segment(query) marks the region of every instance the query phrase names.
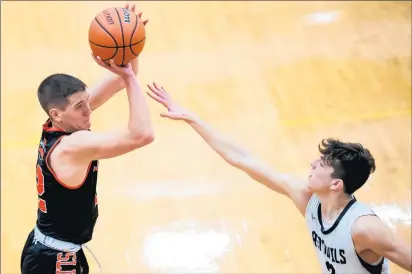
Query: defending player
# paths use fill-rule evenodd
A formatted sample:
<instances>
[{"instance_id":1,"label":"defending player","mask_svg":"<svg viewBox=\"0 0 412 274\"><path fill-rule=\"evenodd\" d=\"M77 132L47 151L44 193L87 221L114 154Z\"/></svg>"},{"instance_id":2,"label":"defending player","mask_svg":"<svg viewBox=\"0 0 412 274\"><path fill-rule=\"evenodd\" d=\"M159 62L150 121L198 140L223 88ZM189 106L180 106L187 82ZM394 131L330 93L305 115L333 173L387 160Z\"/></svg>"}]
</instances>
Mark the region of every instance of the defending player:
<instances>
[{"instance_id":1,"label":"defending player","mask_svg":"<svg viewBox=\"0 0 412 274\"><path fill-rule=\"evenodd\" d=\"M111 61L111 66L107 65L98 58L94 58L98 64L110 71L110 75L92 88L87 89L85 84L77 78L66 74L54 74L43 80L38 89L38 100L50 118L44 125L39 147L36 169L38 200L38 215L36 225L29 235L22 252L21 269L23 274L70 273L89 273L89 267L81 246L91 240L98 215L98 209L96 189L98 169L98 160L116 157L150 144L154 139L148 108L145 97L136 78L138 71L138 59L133 61L126 67L118 67ZM89 131L91 112L99 107L117 92L126 87L129 104L129 119L123 130L100 133Z\"/></svg>"},{"instance_id":2,"label":"defending player","mask_svg":"<svg viewBox=\"0 0 412 274\"><path fill-rule=\"evenodd\" d=\"M175 120L182 120L186 122L227 162L233 166L242 170L252 178L273 190L290 198L305 218L323 272L332 274L339 273L389 273L387 258L404 269L411 271L411 248L395 236L387 226L364 204L356 200L353 193L365 184L370 174L375 170L375 161L368 149L359 144L342 142L333 139L323 140L319 149L321 157L312 161L307 183L298 180L287 174L283 174L265 165L240 146L227 139L193 114L175 103L165 89L149 85L149 96L166 107L169 112L160 115Z\"/></svg>"}]
</instances>

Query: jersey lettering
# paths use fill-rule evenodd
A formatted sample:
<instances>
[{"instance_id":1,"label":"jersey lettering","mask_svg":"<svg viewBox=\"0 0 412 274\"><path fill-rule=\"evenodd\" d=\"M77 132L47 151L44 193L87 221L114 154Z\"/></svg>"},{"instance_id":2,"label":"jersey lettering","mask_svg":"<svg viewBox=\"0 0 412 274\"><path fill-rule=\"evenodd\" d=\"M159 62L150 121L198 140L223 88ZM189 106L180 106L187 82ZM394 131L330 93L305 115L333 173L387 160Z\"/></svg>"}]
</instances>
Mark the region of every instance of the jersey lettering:
<instances>
[{"instance_id":1,"label":"jersey lettering","mask_svg":"<svg viewBox=\"0 0 412 274\"><path fill-rule=\"evenodd\" d=\"M37 163L36 172L37 189L37 193L40 197L38 199L38 206L39 210L43 212L43 213L47 213L47 209L46 202L44 199L40 198L44 193L45 192L44 179L44 178L41 166L38 164Z\"/></svg>"},{"instance_id":2,"label":"jersey lettering","mask_svg":"<svg viewBox=\"0 0 412 274\"><path fill-rule=\"evenodd\" d=\"M62 268L64 266L76 266L77 262L76 252L67 252L63 257L63 252L61 252L57 254L56 267L56 274L76 274L76 270L67 271L63 271Z\"/></svg>"},{"instance_id":3,"label":"jersey lettering","mask_svg":"<svg viewBox=\"0 0 412 274\"><path fill-rule=\"evenodd\" d=\"M313 242L315 246L316 247L325 254L328 259L333 263L340 264L346 264L345 250L341 249L333 248L326 246L324 240L320 237L319 237L315 231L312 231L312 236Z\"/></svg>"}]
</instances>

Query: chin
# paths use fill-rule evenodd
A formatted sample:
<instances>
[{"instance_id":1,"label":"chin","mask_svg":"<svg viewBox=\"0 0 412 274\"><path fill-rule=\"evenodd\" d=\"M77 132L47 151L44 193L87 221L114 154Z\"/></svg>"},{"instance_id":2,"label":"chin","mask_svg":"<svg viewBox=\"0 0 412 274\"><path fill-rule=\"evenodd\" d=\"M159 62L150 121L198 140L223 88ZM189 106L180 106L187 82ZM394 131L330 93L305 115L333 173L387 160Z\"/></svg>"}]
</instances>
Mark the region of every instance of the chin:
<instances>
[{"instance_id":1,"label":"chin","mask_svg":"<svg viewBox=\"0 0 412 274\"><path fill-rule=\"evenodd\" d=\"M310 180L308 180L307 186L310 191L312 192L316 192L317 189L315 183Z\"/></svg>"},{"instance_id":2,"label":"chin","mask_svg":"<svg viewBox=\"0 0 412 274\"><path fill-rule=\"evenodd\" d=\"M91 122L90 121L86 123L85 124L85 130L89 130L91 126Z\"/></svg>"}]
</instances>

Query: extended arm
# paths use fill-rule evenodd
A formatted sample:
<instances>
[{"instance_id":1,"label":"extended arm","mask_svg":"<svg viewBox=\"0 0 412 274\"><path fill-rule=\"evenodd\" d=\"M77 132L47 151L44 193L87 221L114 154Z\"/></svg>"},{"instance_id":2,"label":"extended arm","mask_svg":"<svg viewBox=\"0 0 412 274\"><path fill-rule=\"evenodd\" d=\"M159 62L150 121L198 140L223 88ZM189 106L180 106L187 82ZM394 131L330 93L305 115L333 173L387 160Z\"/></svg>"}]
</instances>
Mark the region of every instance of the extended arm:
<instances>
[{"instance_id":1,"label":"extended arm","mask_svg":"<svg viewBox=\"0 0 412 274\"><path fill-rule=\"evenodd\" d=\"M407 244L396 236L377 216L365 216L358 219L355 223L352 230L352 237L356 248L359 254L360 253L365 250L370 250L375 253L386 258L406 270L412 271L412 261L411 246Z\"/></svg>"},{"instance_id":2,"label":"extended arm","mask_svg":"<svg viewBox=\"0 0 412 274\"><path fill-rule=\"evenodd\" d=\"M303 182L287 174L279 172L261 161L245 149L240 145L229 139L206 123L193 115L190 115L187 123L204 139L206 143L224 159L229 164L243 171L253 179L271 189L292 199L299 210L303 215L305 214L306 206L312 194Z\"/></svg>"},{"instance_id":3,"label":"extended arm","mask_svg":"<svg viewBox=\"0 0 412 274\"><path fill-rule=\"evenodd\" d=\"M306 206L312 194L308 189L305 184L289 175L281 173L272 168L260 161L245 149L211 127L211 126L180 106L173 102L169 94L163 88L155 87L148 86L153 93L148 93L150 97L167 107L170 112L161 114L161 116L176 120L184 120L200 135L211 148L215 151L227 162L231 165L243 171L255 180L277 192L287 196L292 199L302 214L305 214Z\"/></svg>"},{"instance_id":4,"label":"extended arm","mask_svg":"<svg viewBox=\"0 0 412 274\"><path fill-rule=\"evenodd\" d=\"M136 78L133 73L130 67L126 68L117 68L112 61L112 70L122 77L125 83L126 87L129 104L129 118L127 126L123 129L107 133L97 133L89 131L78 131L62 139L61 143L58 147L62 157L69 158L72 163L88 163L93 160L109 158L115 157L126 153L151 143L154 139L149 110L144 96ZM105 64L100 65L105 66Z\"/></svg>"}]
</instances>

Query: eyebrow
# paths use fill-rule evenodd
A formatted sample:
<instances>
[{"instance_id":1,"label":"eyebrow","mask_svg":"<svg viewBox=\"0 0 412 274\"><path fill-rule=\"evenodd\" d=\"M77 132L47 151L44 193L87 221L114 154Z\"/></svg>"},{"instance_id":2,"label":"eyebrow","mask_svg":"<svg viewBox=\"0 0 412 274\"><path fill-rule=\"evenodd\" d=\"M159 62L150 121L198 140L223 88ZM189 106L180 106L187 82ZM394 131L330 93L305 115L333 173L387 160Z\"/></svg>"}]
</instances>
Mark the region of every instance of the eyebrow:
<instances>
[{"instance_id":1,"label":"eyebrow","mask_svg":"<svg viewBox=\"0 0 412 274\"><path fill-rule=\"evenodd\" d=\"M90 98L90 95L88 95L87 100L81 100L77 102L77 103L73 105L74 108L81 104L82 103L84 103L86 101Z\"/></svg>"},{"instance_id":2,"label":"eyebrow","mask_svg":"<svg viewBox=\"0 0 412 274\"><path fill-rule=\"evenodd\" d=\"M86 100L82 100L78 102L73 106L75 108L76 107L85 101Z\"/></svg>"}]
</instances>

